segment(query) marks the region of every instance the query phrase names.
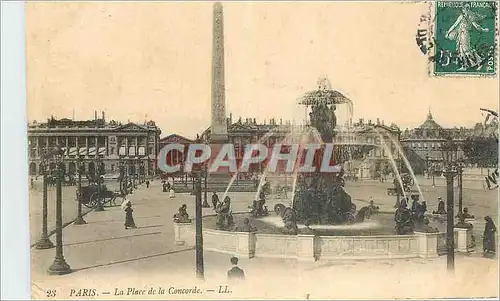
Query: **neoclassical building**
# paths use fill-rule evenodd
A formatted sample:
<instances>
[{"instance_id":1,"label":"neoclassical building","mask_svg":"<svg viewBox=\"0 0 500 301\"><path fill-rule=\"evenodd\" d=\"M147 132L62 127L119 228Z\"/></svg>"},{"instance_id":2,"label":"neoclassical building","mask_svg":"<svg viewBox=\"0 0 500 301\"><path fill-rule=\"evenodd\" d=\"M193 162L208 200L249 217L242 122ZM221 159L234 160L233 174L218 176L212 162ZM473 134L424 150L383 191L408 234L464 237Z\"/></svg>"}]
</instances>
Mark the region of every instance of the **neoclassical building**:
<instances>
[{"instance_id":1,"label":"neoclassical building","mask_svg":"<svg viewBox=\"0 0 500 301\"><path fill-rule=\"evenodd\" d=\"M458 157L464 157L463 148L462 148L464 140L468 137L475 135L475 129L463 128L444 128L435 121L430 110L426 119L420 126L410 130L406 129L401 136L401 142L405 149L405 153L411 164L413 169L417 173L422 174L427 168L434 167L439 171L442 167L443 160L442 153L442 145L450 136L458 146Z\"/></svg>"},{"instance_id":2,"label":"neoclassical building","mask_svg":"<svg viewBox=\"0 0 500 301\"><path fill-rule=\"evenodd\" d=\"M63 160L66 173L75 174L77 167L77 159L81 156L85 163L85 170L90 173L96 169L96 159L98 158L104 163L106 174L114 175L118 174L120 161L124 161L130 167L130 173L145 174L155 174L157 167L157 154L159 150L159 139L161 131L152 120L143 124L130 123L124 124L114 121L107 122L103 111L102 118L98 119L96 111L94 120L76 121L69 119L63 119L57 120L52 117L47 122L41 123L34 121L28 125L28 141L29 171L30 175L38 175L40 171L40 165L44 153L58 146L64 151Z\"/></svg>"},{"instance_id":3,"label":"neoclassical building","mask_svg":"<svg viewBox=\"0 0 500 301\"><path fill-rule=\"evenodd\" d=\"M244 121L241 117L235 122L233 122L232 115L231 113L229 118L226 118L227 126L227 140L224 142L235 145L235 152L236 160L238 167L243 158L245 145L250 144L263 144L271 148L274 144L282 142L290 131L291 127L291 122L287 121L283 122L280 118L279 122L274 118L259 124L255 118L245 118ZM209 144L211 140L211 126L200 134L201 141ZM263 172L265 162L256 166L254 165L250 166L250 172Z\"/></svg>"},{"instance_id":4,"label":"neoclassical building","mask_svg":"<svg viewBox=\"0 0 500 301\"><path fill-rule=\"evenodd\" d=\"M397 148L392 141L399 141L399 129L393 124L388 126L378 119L375 123L369 120L359 119L357 123L350 122L336 128L336 136L333 144L344 145L340 147L343 151L344 169L349 172L356 173L359 177L366 178L373 177L376 172L380 171L385 167L391 167L391 159L398 160L400 156ZM292 122L273 119L259 123L253 118L240 118L234 123L231 113L227 121L227 142L235 145L236 160L238 165L243 158L245 145L255 143L263 144L270 148L277 143L287 144L291 142L296 144L297 140L286 138L293 137L300 139L293 133L294 129L300 131L297 127L292 127ZM211 128L207 128L200 136L201 140L206 143L210 143ZM265 169L265 162L259 165L252 165L250 171L261 172ZM278 171L284 168L285 163L281 162L278 165ZM314 139L310 139L309 143L315 143Z\"/></svg>"}]
</instances>

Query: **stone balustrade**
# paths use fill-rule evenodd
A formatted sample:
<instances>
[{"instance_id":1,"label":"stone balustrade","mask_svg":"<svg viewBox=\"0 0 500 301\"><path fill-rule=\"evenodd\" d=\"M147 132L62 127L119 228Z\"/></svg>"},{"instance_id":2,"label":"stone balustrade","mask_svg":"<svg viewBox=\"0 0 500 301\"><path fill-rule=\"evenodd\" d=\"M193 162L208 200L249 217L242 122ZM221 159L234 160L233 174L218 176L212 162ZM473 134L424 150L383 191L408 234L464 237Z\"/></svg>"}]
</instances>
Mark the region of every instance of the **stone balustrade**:
<instances>
[{"instance_id":1,"label":"stone balustrade","mask_svg":"<svg viewBox=\"0 0 500 301\"><path fill-rule=\"evenodd\" d=\"M357 259L433 258L446 253L446 233L434 233L416 232L412 235L352 236L325 236L303 235L265 234L254 232L233 232L210 229L203 229L203 235L204 249L234 255L239 257L248 258L258 257L263 258L277 258L296 259L301 261ZM195 246L195 230L194 223L174 223L175 243L181 245ZM455 252L470 252L475 249L472 229L463 228L455 228Z\"/></svg>"}]
</instances>

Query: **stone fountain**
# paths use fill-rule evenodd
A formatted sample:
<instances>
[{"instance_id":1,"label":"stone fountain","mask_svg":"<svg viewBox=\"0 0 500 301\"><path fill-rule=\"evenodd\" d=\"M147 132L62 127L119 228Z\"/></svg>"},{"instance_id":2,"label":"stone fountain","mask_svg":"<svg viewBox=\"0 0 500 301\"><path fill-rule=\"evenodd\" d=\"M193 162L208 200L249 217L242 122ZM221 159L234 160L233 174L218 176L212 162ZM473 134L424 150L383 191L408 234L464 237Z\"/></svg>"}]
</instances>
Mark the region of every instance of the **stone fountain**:
<instances>
[{"instance_id":1,"label":"stone fountain","mask_svg":"<svg viewBox=\"0 0 500 301\"><path fill-rule=\"evenodd\" d=\"M296 223L311 225L324 225L351 224L355 222L363 222L367 210L360 210L356 215L356 206L352 203L351 198L344 188L343 171L340 167L338 172L330 173L313 173L296 175L296 183L291 206L279 212L282 217L286 228L293 232L296 227ZM308 127L318 134L322 146L316 153L315 164L318 168L324 151L325 143L333 143L337 124L336 109L338 104L347 104L352 112L352 102L340 92L332 89L327 79L319 79L318 89L307 93L300 98L299 104L311 108ZM333 165L343 166L345 159L345 149L351 146L334 145Z\"/></svg>"}]
</instances>

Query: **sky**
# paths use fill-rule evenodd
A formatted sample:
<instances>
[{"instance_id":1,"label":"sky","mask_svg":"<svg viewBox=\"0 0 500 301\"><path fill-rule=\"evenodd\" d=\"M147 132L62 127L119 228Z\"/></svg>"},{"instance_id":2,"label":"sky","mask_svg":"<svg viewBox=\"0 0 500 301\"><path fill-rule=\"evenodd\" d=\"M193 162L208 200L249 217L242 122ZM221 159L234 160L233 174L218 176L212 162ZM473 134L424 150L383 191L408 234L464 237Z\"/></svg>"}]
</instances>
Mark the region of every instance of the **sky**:
<instances>
[{"instance_id":1,"label":"sky","mask_svg":"<svg viewBox=\"0 0 500 301\"><path fill-rule=\"evenodd\" d=\"M444 127L469 126L485 120L478 108L483 107L498 110L498 78L437 78L429 75L427 57L421 54L415 42L415 36L421 14L429 11L427 3L369 2L318 2L314 3L224 2L226 99L226 114L232 113L233 119L255 118L259 121L271 118L304 122L305 109L297 104L297 99L307 91L315 89L318 78L327 76L333 88L348 96L354 103L353 119L384 120L386 124L393 122L405 129L422 124L431 108L435 120ZM165 136L173 133L194 137L210 125L212 2L27 2L26 7L26 23L28 120L44 121L53 114L57 118L93 119L95 110L105 111L107 120L139 122L154 120ZM347 110L341 106L338 110L340 121L348 119Z\"/></svg>"}]
</instances>

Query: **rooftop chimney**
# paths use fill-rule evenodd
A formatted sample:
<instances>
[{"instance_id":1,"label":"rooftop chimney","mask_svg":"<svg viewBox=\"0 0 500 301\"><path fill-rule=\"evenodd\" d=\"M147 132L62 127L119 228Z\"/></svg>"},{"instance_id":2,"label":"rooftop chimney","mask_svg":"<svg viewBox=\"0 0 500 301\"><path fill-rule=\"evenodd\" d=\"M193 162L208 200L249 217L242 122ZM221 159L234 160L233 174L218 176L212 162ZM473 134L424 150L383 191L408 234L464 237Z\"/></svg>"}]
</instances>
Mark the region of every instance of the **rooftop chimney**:
<instances>
[{"instance_id":1,"label":"rooftop chimney","mask_svg":"<svg viewBox=\"0 0 500 301\"><path fill-rule=\"evenodd\" d=\"M253 124L257 124L256 119L255 117L253 120Z\"/></svg>"},{"instance_id":2,"label":"rooftop chimney","mask_svg":"<svg viewBox=\"0 0 500 301\"><path fill-rule=\"evenodd\" d=\"M96 114L94 116L94 120L97 120L97 111L96 109L94 113Z\"/></svg>"},{"instance_id":3,"label":"rooftop chimney","mask_svg":"<svg viewBox=\"0 0 500 301\"><path fill-rule=\"evenodd\" d=\"M382 120L382 125L384 125L384 120Z\"/></svg>"},{"instance_id":4,"label":"rooftop chimney","mask_svg":"<svg viewBox=\"0 0 500 301\"><path fill-rule=\"evenodd\" d=\"M377 118L377 125L380 125L380 120L381 119Z\"/></svg>"},{"instance_id":5,"label":"rooftop chimney","mask_svg":"<svg viewBox=\"0 0 500 301\"><path fill-rule=\"evenodd\" d=\"M361 118L359 120L360 125L363 125L364 124L364 120L365 119Z\"/></svg>"},{"instance_id":6,"label":"rooftop chimney","mask_svg":"<svg viewBox=\"0 0 500 301\"><path fill-rule=\"evenodd\" d=\"M371 125L372 123L372 121L370 120L368 120L368 124Z\"/></svg>"},{"instance_id":7,"label":"rooftop chimney","mask_svg":"<svg viewBox=\"0 0 500 301\"><path fill-rule=\"evenodd\" d=\"M106 112L102 111L102 119L104 122L105 118L105 113Z\"/></svg>"},{"instance_id":8,"label":"rooftop chimney","mask_svg":"<svg viewBox=\"0 0 500 301\"><path fill-rule=\"evenodd\" d=\"M282 125L282 119L280 117L280 125Z\"/></svg>"}]
</instances>

